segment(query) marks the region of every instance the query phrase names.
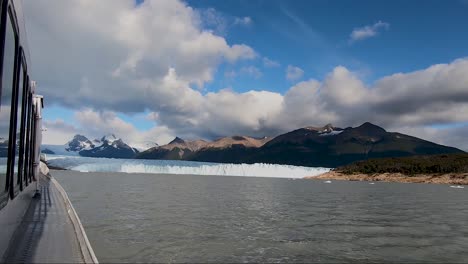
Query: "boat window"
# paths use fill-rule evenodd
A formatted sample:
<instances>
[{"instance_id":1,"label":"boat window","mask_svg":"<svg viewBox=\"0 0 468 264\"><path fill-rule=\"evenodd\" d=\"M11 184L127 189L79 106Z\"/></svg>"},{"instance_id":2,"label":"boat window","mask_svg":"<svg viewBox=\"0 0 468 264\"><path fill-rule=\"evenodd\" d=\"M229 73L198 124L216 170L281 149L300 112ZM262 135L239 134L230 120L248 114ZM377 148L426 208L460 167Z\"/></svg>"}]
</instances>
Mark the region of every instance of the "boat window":
<instances>
[{"instance_id":1,"label":"boat window","mask_svg":"<svg viewBox=\"0 0 468 264\"><path fill-rule=\"evenodd\" d=\"M31 133L30 135L31 139L29 149L30 153L29 164L29 174L30 180L36 180L34 174L34 165L35 153L35 149L36 135L35 137L36 125L35 115L34 104L33 106L31 122Z\"/></svg>"},{"instance_id":2,"label":"boat window","mask_svg":"<svg viewBox=\"0 0 468 264\"><path fill-rule=\"evenodd\" d=\"M22 148L23 146L22 155L23 159L21 170L22 170L23 184L28 185L28 180L27 173L28 161L27 163L28 157L28 127L29 123L28 121L30 117L29 94L30 90L29 89L28 81L29 79L25 70L24 73L24 107L23 105L24 112L24 116L22 120L23 124L22 129L22 137L21 137L23 141L21 144Z\"/></svg>"},{"instance_id":3,"label":"boat window","mask_svg":"<svg viewBox=\"0 0 468 264\"><path fill-rule=\"evenodd\" d=\"M25 159L24 172L25 182L31 182L30 167L30 162L31 152L30 148L31 142L31 127L32 121L31 123L32 115L32 95L30 91L29 91L27 101L28 105L27 109L26 128L26 135L25 146L26 144L25 153ZM28 86L28 90L31 90L29 89L29 84Z\"/></svg>"},{"instance_id":4,"label":"boat window","mask_svg":"<svg viewBox=\"0 0 468 264\"><path fill-rule=\"evenodd\" d=\"M11 106L13 91L14 68L15 60L16 41L14 28L9 15L6 20L5 41L4 47L3 70L1 83L2 85L1 89L0 110L0 190L7 190L7 171L9 152L8 146L9 140L10 122Z\"/></svg>"},{"instance_id":5,"label":"boat window","mask_svg":"<svg viewBox=\"0 0 468 264\"><path fill-rule=\"evenodd\" d=\"M24 78L23 74L24 68L22 64L19 64L18 92L17 103L16 133L15 156L15 161L13 183L15 185L21 185L22 180L21 175L22 177L22 172L20 167L22 167L23 158L22 153L24 152L22 147L21 147L24 141L22 138L23 135L21 127L22 127L22 123L23 107L24 82Z\"/></svg>"}]
</instances>

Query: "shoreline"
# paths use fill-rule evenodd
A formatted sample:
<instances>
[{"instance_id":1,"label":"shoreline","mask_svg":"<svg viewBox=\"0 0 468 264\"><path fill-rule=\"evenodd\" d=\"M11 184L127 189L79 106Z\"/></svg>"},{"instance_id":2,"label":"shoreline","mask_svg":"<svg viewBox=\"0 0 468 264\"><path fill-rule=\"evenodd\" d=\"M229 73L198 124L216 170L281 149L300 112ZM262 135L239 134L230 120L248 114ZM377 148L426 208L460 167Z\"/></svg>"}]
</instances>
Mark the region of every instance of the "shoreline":
<instances>
[{"instance_id":1,"label":"shoreline","mask_svg":"<svg viewBox=\"0 0 468 264\"><path fill-rule=\"evenodd\" d=\"M340 172L335 171L331 171L317 176L308 176L303 178L306 179L334 180L360 181L387 182L412 183L419 183L442 184L464 185L468 185L468 173L457 173L435 174L427 174L407 175L399 173L387 173L365 174L360 173L358 174L347 174Z\"/></svg>"}]
</instances>

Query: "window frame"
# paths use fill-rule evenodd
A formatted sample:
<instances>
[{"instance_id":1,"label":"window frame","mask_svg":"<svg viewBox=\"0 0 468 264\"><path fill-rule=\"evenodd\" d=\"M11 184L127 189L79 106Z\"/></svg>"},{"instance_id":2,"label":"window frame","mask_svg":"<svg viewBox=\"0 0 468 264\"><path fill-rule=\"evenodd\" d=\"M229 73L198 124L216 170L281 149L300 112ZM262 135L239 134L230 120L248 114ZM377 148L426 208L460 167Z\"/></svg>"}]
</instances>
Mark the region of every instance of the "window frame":
<instances>
[{"instance_id":1,"label":"window frame","mask_svg":"<svg viewBox=\"0 0 468 264\"><path fill-rule=\"evenodd\" d=\"M36 119L35 117L36 113L34 105L34 98L32 94L31 95L31 99L32 109L31 113L32 115L30 119L31 125L31 133L30 135L31 137L29 149L30 153L29 162L30 183L32 181L37 181L37 180L34 174L34 162L35 158L36 132Z\"/></svg>"},{"instance_id":2,"label":"window frame","mask_svg":"<svg viewBox=\"0 0 468 264\"><path fill-rule=\"evenodd\" d=\"M27 149L26 148L26 134L28 113L28 109L29 105L28 106L29 92L29 87L28 82L29 82L27 65L24 54L23 52L23 72L19 73L23 75L23 98L21 116L21 120L20 143L20 155L21 159L19 160L18 167L18 173L21 169L21 179L22 186L23 190L28 184L24 169L25 164L27 163L26 156Z\"/></svg>"},{"instance_id":3,"label":"window frame","mask_svg":"<svg viewBox=\"0 0 468 264\"><path fill-rule=\"evenodd\" d=\"M19 42L19 28L17 22L16 15L13 7L10 1L8 1L7 16L11 21L11 22L15 36L15 45L14 68L14 72L12 100L11 105L12 109L10 113L10 125L9 142L9 146L7 168L7 177L9 180L10 198L13 199L19 192L19 185L14 183L14 172L15 162L17 119L18 95L17 74L18 70Z\"/></svg>"},{"instance_id":4,"label":"window frame","mask_svg":"<svg viewBox=\"0 0 468 264\"><path fill-rule=\"evenodd\" d=\"M3 80L4 60L5 50L4 52L6 37L6 33L7 19L10 19L15 37L14 39L15 43L14 66L13 72L14 76L12 86L12 93L10 113L9 141L7 155L7 166L5 182L5 189L0 191L0 210L9 202L9 198L13 199L14 190L12 189L13 181L14 156L12 157L12 153L14 155L14 151L16 136L11 134L16 133L16 120L12 119L12 115L16 113L17 105L14 103L17 99L16 78L18 55L18 50L20 45L18 21L16 15L16 14L12 0L1 0L0 35L0 79ZM3 91L3 83L1 80L0 83L0 99Z\"/></svg>"},{"instance_id":5,"label":"window frame","mask_svg":"<svg viewBox=\"0 0 468 264\"><path fill-rule=\"evenodd\" d=\"M28 107L27 111L28 115L26 127L26 149L25 160L26 160L24 168L24 174L26 178L25 181L31 183L32 181L30 168L31 166L30 162L32 153L31 151L32 131L32 121L33 117L32 98L32 93L29 80L29 75L28 78L28 82L27 80L28 90Z\"/></svg>"},{"instance_id":6,"label":"window frame","mask_svg":"<svg viewBox=\"0 0 468 264\"><path fill-rule=\"evenodd\" d=\"M1 10L0 17L0 37L1 35L0 42L0 97L1 99L3 89L2 87L3 85L1 80L3 79L3 75L4 53L5 42L6 28L6 19L7 15L6 11L8 6L8 0L2 0L0 10ZM0 210L8 203L9 197L9 182L8 175L6 172L5 177L5 188L2 190L0 190ZM8 153L7 156L7 161L6 163L8 167ZM1 105L1 100L0 103Z\"/></svg>"},{"instance_id":7,"label":"window frame","mask_svg":"<svg viewBox=\"0 0 468 264\"><path fill-rule=\"evenodd\" d=\"M23 184L23 177L24 155L24 143L25 109L25 104L27 95L26 90L27 65L23 48L20 45L19 49L18 66L17 68L16 87L18 90L17 98L19 95L19 91L22 90L21 97L16 100L17 104L16 111L16 122L20 121L19 142L19 146L15 146L15 152L17 147L19 147L18 151L17 174L17 181L15 187L19 185L19 190L22 191L24 187ZM18 112L20 106L21 108L21 115L18 121ZM22 74L23 82L19 84L20 76ZM18 131L16 131L15 135L18 135ZM18 142L15 138L15 144ZM16 162L12 165L16 166ZM16 151L15 153L15 160L16 158ZM16 130L18 127L17 123ZM14 169L13 172L14 175Z\"/></svg>"}]
</instances>

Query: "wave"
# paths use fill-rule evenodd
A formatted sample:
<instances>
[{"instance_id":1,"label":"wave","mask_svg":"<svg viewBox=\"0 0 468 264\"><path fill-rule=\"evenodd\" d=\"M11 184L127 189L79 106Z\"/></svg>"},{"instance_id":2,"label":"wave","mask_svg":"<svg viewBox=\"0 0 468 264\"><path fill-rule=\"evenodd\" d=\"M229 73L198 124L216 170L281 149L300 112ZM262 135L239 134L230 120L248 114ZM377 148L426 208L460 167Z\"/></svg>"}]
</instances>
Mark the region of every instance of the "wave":
<instances>
[{"instance_id":1,"label":"wave","mask_svg":"<svg viewBox=\"0 0 468 264\"><path fill-rule=\"evenodd\" d=\"M78 157L68 157L48 155L48 163L53 166L59 167L82 172L114 172L137 173L168 174L216 175L219 176L240 176L263 177L292 178L302 178L308 176L315 176L330 171L330 168L314 167L308 167L285 165L257 163L255 164L228 164L200 162L165 160L139 160L98 158Z\"/></svg>"}]
</instances>

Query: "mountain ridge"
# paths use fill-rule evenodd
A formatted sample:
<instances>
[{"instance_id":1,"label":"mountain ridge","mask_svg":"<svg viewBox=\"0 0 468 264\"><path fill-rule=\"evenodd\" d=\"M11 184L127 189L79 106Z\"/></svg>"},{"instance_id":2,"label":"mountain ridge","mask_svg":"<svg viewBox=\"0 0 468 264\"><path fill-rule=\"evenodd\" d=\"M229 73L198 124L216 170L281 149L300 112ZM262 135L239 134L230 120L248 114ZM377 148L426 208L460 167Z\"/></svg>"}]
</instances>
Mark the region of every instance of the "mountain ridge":
<instances>
[{"instance_id":1,"label":"mountain ridge","mask_svg":"<svg viewBox=\"0 0 468 264\"><path fill-rule=\"evenodd\" d=\"M368 122L356 127L349 127L344 129L328 124L322 127L303 127L271 138L257 145L235 144L236 139L242 139L238 136L221 138L227 141L233 143L224 148L217 148L209 143L198 149L187 147L181 144L176 145L172 144L171 148L167 148L168 144L156 149L144 151L138 154L135 158L148 159L169 159L227 163L268 163L303 166L338 167L355 161L383 157L403 157L408 156L453 153L464 153L456 148L441 145L397 132L388 132L383 128Z\"/></svg>"},{"instance_id":2,"label":"mountain ridge","mask_svg":"<svg viewBox=\"0 0 468 264\"><path fill-rule=\"evenodd\" d=\"M94 157L117 158L134 158L139 151L137 149L130 146L121 139L112 134L105 135L99 139L90 140L90 139L83 135L77 134L73 138L64 145L42 145L42 153L49 154L68 155L77 156Z\"/></svg>"},{"instance_id":3,"label":"mountain ridge","mask_svg":"<svg viewBox=\"0 0 468 264\"><path fill-rule=\"evenodd\" d=\"M64 146L59 147L66 149L65 155L70 154L91 157L154 159L183 160L226 163L268 163L320 167L335 167L345 165L355 161L384 157L400 157L420 155L459 153L465 153L456 148L441 145L415 137L396 132L388 132L383 128L365 121L361 126L341 128L328 124L322 127L307 126L273 137L256 138L247 136L237 135L219 138L213 141L197 140L187 140L177 137L167 144L159 146L155 143L147 144L150 148L141 151L127 144L113 134L106 135L99 139L90 140L84 136L78 134ZM43 153L54 154L54 149L43 146Z\"/></svg>"}]
</instances>

